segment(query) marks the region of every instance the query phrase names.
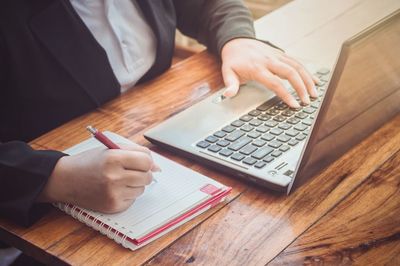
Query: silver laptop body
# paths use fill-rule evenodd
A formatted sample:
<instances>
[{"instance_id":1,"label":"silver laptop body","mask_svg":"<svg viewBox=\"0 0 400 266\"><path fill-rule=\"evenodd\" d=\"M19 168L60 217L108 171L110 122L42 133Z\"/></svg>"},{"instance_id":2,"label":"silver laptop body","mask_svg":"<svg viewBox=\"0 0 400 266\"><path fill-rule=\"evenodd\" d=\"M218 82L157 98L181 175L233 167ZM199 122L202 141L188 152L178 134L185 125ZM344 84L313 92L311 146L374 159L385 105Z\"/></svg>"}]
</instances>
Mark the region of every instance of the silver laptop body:
<instances>
[{"instance_id":1,"label":"silver laptop body","mask_svg":"<svg viewBox=\"0 0 400 266\"><path fill-rule=\"evenodd\" d=\"M318 87L319 97L311 102L310 106L303 107L299 110L291 110L270 91L258 83L250 82L242 86L237 96L228 100L222 97L222 89L180 113L155 126L144 134L147 139L156 144L179 152L183 155L233 175L256 183L274 190L289 192L322 170L353 146L400 112L400 11L397 11L344 43L333 71L321 69L315 73L323 81ZM289 85L287 89L295 95Z\"/></svg>"}]
</instances>

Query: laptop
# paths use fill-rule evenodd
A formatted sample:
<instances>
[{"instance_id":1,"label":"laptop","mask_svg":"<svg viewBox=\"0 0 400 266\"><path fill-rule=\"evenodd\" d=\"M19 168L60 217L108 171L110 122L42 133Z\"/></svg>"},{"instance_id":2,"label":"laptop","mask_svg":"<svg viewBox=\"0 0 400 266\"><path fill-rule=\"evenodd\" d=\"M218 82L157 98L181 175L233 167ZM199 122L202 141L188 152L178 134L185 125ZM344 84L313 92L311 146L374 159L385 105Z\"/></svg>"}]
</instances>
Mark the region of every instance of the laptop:
<instances>
[{"instance_id":1,"label":"laptop","mask_svg":"<svg viewBox=\"0 0 400 266\"><path fill-rule=\"evenodd\" d=\"M184 156L194 159L220 170L271 189L288 193L317 174L355 145L400 112L400 12L399 10L344 42L333 70L322 68L315 72L322 82L317 86L318 98L312 100L311 104L296 110L290 108L265 87L255 82L250 82L242 86L237 96L227 99L222 96L224 89L220 90L189 108L155 126L143 135L153 143L181 153ZM293 89L287 84L289 92L296 95Z\"/></svg>"}]
</instances>

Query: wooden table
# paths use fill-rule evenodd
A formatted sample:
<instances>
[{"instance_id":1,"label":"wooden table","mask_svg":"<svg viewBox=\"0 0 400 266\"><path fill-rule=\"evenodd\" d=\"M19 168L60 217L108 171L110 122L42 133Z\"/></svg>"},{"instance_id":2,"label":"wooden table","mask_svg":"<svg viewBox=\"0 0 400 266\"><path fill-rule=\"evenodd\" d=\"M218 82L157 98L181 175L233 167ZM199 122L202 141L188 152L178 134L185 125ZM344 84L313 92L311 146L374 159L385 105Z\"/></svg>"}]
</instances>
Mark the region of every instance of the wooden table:
<instances>
[{"instance_id":1,"label":"wooden table","mask_svg":"<svg viewBox=\"0 0 400 266\"><path fill-rule=\"evenodd\" d=\"M219 63L205 51L177 64L159 78L135 88L97 110L72 121L33 141L32 146L39 149L57 149L62 150L87 138L86 125L93 124L102 130L112 130L178 162L233 187L233 191L225 204L220 205L156 241L134 252L123 248L111 240L55 209L30 228L22 228L4 220L0 220L0 239L5 241L43 262L54 264L87 264L124 265L153 264L251 265L278 264L349 264L353 262L363 265L373 263L395 265L400 263L400 114L348 152L318 176L289 196L278 194L241 181L149 144L143 137L143 131L197 102L222 86ZM370 1L350 0L335 1L321 0L296 0L256 22L258 37L268 39L284 48L291 54L332 66L341 42L359 30L400 7L399 0Z\"/></svg>"}]
</instances>

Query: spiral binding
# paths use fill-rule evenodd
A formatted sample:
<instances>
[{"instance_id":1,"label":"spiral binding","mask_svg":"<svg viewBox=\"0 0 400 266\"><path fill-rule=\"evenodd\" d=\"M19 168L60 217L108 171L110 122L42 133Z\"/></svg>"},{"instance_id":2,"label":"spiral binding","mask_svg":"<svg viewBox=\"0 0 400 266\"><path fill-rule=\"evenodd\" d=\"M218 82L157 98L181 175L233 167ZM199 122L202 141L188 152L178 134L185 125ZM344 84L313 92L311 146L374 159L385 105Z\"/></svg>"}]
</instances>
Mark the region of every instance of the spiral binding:
<instances>
[{"instance_id":1,"label":"spiral binding","mask_svg":"<svg viewBox=\"0 0 400 266\"><path fill-rule=\"evenodd\" d=\"M118 235L123 233L98 219L101 215L101 214L94 216L91 215L84 210L76 206L70 205L72 204L55 203L54 206L81 222L89 226L98 231L109 238L112 239L119 244L126 248L134 249L131 244L126 241L129 237L127 234L123 234L122 236Z\"/></svg>"}]
</instances>

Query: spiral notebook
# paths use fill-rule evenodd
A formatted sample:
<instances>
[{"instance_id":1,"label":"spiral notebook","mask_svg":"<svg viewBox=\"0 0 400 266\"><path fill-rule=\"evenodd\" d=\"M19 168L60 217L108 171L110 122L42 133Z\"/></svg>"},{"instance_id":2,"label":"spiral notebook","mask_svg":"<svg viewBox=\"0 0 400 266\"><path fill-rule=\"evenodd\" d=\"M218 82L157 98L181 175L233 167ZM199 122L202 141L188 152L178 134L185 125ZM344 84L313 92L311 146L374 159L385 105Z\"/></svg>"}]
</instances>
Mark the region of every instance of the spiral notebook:
<instances>
[{"instance_id":1,"label":"spiral notebook","mask_svg":"<svg viewBox=\"0 0 400 266\"><path fill-rule=\"evenodd\" d=\"M153 174L155 181L146 187L144 193L138 197L132 206L125 211L114 214L104 214L68 204L58 203L54 205L60 209L75 218L105 235L125 247L134 250L139 248L169 232L224 200L231 189L212 179L174 162L152 151L153 160L161 167L162 172ZM101 145L96 139L91 138L63 151L68 154L73 155ZM116 143L128 143L132 141L111 132L103 132L106 136Z\"/></svg>"}]
</instances>

